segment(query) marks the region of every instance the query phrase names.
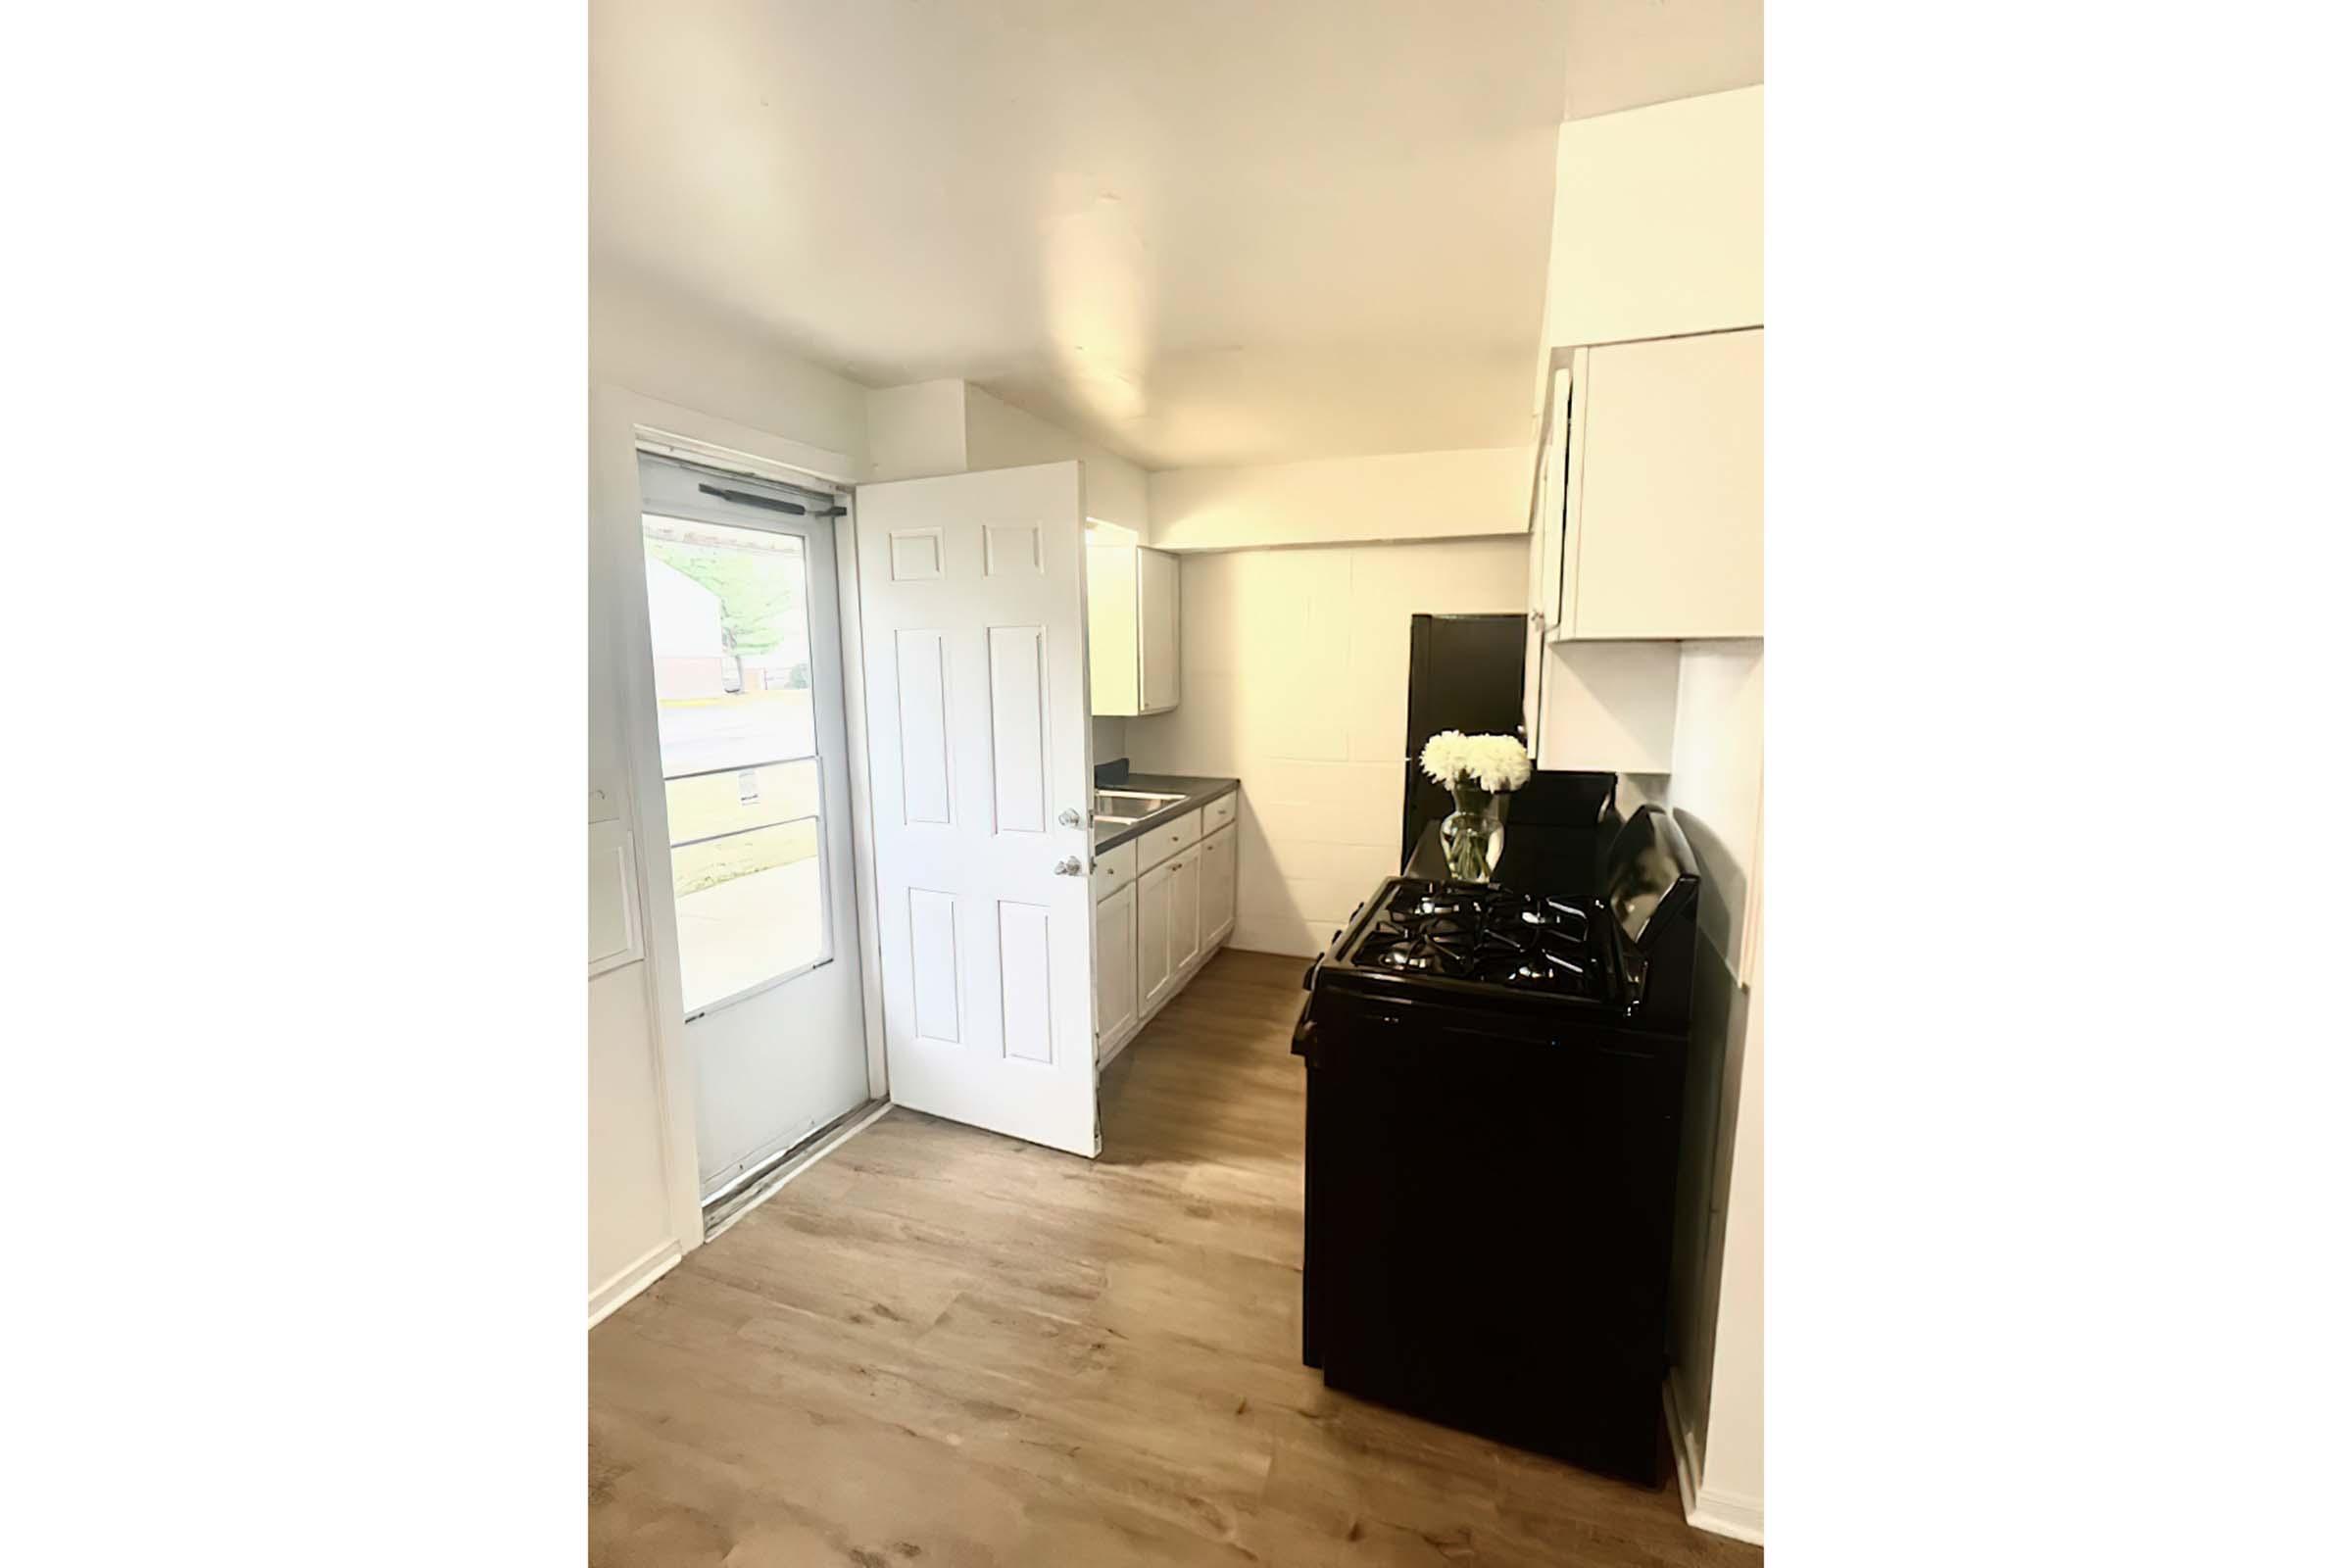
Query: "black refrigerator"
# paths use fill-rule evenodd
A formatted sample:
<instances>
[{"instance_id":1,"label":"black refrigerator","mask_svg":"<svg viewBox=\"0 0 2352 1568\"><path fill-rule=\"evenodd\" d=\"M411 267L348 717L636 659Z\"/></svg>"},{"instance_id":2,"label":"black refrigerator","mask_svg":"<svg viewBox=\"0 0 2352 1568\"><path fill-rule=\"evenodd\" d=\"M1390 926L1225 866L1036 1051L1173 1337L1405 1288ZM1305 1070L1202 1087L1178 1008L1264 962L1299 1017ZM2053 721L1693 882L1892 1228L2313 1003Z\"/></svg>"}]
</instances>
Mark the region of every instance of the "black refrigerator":
<instances>
[{"instance_id":1,"label":"black refrigerator","mask_svg":"<svg viewBox=\"0 0 2352 1568\"><path fill-rule=\"evenodd\" d=\"M1419 614L1412 615L1400 869L1408 869L1423 839L1453 808L1449 793L1420 770L1419 752L1430 737L1448 728L1468 734L1511 734L1525 740L1522 700L1528 627L1522 614ZM1508 799L1504 816L1506 843L1494 879L1508 888L1579 894L1599 891L1601 858L1618 823L1614 804L1616 776L1608 772L1540 771Z\"/></svg>"}]
</instances>

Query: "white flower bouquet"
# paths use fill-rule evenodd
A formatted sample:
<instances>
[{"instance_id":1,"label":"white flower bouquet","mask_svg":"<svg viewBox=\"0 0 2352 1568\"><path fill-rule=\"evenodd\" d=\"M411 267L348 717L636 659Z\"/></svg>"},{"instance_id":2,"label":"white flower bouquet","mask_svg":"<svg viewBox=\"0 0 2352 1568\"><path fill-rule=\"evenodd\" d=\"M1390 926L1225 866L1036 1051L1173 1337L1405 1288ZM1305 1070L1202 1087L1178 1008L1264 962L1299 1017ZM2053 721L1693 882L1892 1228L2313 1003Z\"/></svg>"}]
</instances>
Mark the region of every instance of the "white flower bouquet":
<instances>
[{"instance_id":1,"label":"white flower bouquet","mask_svg":"<svg viewBox=\"0 0 2352 1568\"><path fill-rule=\"evenodd\" d=\"M1515 737L1494 734L1471 736L1449 729L1433 736L1423 747L1419 762L1426 775L1450 790L1457 808L1440 825L1450 876L1457 880L1487 882L1500 857L1503 836L1501 797L1527 783L1533 768L1524 746Z\"/></svg>"},{"instance_id":2,"label":"white flower bouquet","mask_svg":"<svg viewBox=\"0 0 2352 1568\"><path fill-rule=\"evenodd\" d=\"M1533 767L1524 746L1515 737L1500 735L1468 736L1455 729L1436 733L1424 746L1420 759L1421 767L1432 779L1451 789L1466 780L1490 794L1505 793L1526 784Z\"/></svg>"}]
</instances>

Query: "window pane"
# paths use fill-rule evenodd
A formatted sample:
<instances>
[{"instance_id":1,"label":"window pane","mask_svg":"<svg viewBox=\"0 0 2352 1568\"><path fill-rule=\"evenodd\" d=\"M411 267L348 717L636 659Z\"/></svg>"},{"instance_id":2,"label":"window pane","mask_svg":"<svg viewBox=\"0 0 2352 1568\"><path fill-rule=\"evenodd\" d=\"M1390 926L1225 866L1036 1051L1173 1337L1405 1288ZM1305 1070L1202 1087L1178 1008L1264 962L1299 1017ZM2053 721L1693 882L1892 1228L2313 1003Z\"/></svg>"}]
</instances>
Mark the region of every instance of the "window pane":
<instances>
[{"instance_id":1,"label":"window pane","mask_svg":"<svg viewBox=\"0 0 2352 1568\"><path fill-rule=\"evenodd\" d=\"M819 813L819 761L808 760L669 781L666 785L669 836L673 846L739 830L814 816Z\"/></svg>"},{"instance_id":2,"label":"window pane","mask_svg":"<svg viewBox=\"0 0 2352 1568\"><path fill-rule=\"evenodd\" d=\"M812 818L754 830L671 851L685 1007L688 1012L816 960L824 951L824 909L818 858L819 822Z\"/></svg>"},{"instance_id":3,"label":"window pane","mask_svg":"<svg viewBox=\"0 0 2352 1568\"><path fill-rule=\"evenodd\" d=\"M664 777L759 764L814 755L807 565L802 541L795 536L650 515L644 517L647 588Z\"/></svg>"},{"instance_id":4,"label":"window pane","mask_svg":"<svg viewBox=\"0 0 2352 1568\"><path fill-rule=\"evenodd\" d=\"M690 1012L818 960L826 951L825 905L820 878L819 776L812 709L808 570L804 542L793 535L648 514L644 520L647 590L662 758L667 800L685 1008Z\"/></svg>"}]
</instances>

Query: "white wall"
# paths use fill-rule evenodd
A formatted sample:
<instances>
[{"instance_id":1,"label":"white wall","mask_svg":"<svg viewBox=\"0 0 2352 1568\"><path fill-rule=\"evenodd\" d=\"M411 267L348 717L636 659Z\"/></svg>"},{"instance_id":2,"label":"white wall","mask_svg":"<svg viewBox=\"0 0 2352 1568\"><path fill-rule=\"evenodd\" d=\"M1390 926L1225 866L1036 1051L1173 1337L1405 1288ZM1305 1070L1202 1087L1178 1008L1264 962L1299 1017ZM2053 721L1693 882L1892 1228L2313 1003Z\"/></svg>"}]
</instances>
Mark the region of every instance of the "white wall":
<instances>
[{"instance_id":1,"label":"white wall","mask_svg":"<svg viewBox=\"0 0 2352 1568\"><path fill-rule=\"evenodd\" d=\"M1763 644L1755 640L1683 643L1671 776L1643 782L1654 794L1659 785L1699 860L1702 885L1684 1152L1677 1192L1677 1244L1673 1278L1676 1408L1686 1430L1679 1440L1699 1461L1701 1487L1694 1515L1759 1533L1762 1507L1762 1030L1759 901L1763 760Z\"/></svg>"},{"instance_id":2,"label":"white wall","mask_svg":"<svg viewBox=\"0 0 2352 1568\"><path fill-rule=\"evenodd\" d=\"M838 478L854 477L865 463L865 389L795 358L752 322L719 318L645 289L623 274L593 267L590 315L589 721L590 817L635 822L640 791L659 787L658 754L654 749L650 664L643 640L642 578L634 429L640 419L675 433L798 464ZM590 982L589 1095L589 1285L591 1308L670 1251L699 1245L691 1072L681 1050L662 1050L663 1018L679 1018L673 944L662 927L669 901L650 899L651 879L667 875L666 857L647 854L639 833L635 872L653 958L611 969Z\"/></svg>"},{"instance_id":3,"label":"white wall","mask_svg":"<svg viewBox=\"0 0 2352 1568\"><path fill-rule=\"evenodd\" d=\"M1086 514L1090 521L1108 522L1142 533L1148 521L1147 472L1138 466L1005 403L979 387L968 387L964 408L967 463L973 470L1025 466L1075 459L1083 464Z\"/></svg>"},{"instance_id":4,"label":"white wall","mask_svg":"<svg viewBox=\"0 0 2352 1568\"><path fill-rule=\"evenodd\" d=\"M1141 532L1146 525L1148 502L1145 470L1096 444L1076 437L959 379L949 378L876 390L866 395L869 460L860 477L889 480L1076 460L1083 465L1088 518Z\"/></svg>"},{"instance_id":5,"label":"white wall","mask_svg":"<svg viewBox=\"0 0 2352 1568\"><path fill-rule=\"evenodd\" d=\"M1755 1539L1761 1539L1764 1487L1763 1373L1764 1304L1763 1274L1763 986L1759 959L1755 981L1746 994L1729 1169L1724 1185L1716 1318L1699 1500L1702 1511Z\"/></svg>"},{"instance_id":6,"label":"white wall","mask_svg":"<svg viewBox=\"0 0 2352 1568\"><path fill-rule=\"evenodd\" d=\"M829 476L854 480L866 463L866 389L794 355L757 322L722 317L643 287L625 273L601 264L591 268L590 384L611 384L745 426L839 453L858 466L858 472Z\"/></svg>"},{"instance_id":7,"label":"white wall","mask_svg":"<svg viewBox=\"0 0 2352 1568\"><path fill-rule=\"evenodd\" d=\"M1436 543L1215 553L1185 556L1181 565L1182 700L1175 711L1127 721L1128 755L1138 770L1240 777L1242 798L1236 948L1307 956L1317 953L1379 880L1399 868L1410 617L1414 612L1519 612L1526 600L1526 544L1523 536Z\"/></svg>"},{"instance_id":8,"label":"white wall","mask_svg":"<svg viewBox=\"0 0 2352 1568\"><path fill-rule=\"evenodd\" d=\"M925 477L965 471L968 466L964 418L966 384L959 379L948 378L871 390L866 395L867 461L859 478L880 481Z\"/></svg>"},{"instance_id":9,"label":"white wall","mask_svg":"<svg viewBox=\"0 0 2352 1568\"><path fill-rule=\"evenodd\" d=\"M1763 760L1763 651L1760 639L1681 643L1669 797L1677 819L1692 844L1703 877L1699 929L1737 975L1741 970L1750 909L1749 892L1760 839Z\"/></svg>"},{"instance_id":10,"label":"white wall","mask_svg":"<svg viewBox=\"0 0 2352 1568\"><path fill-rule=\"evenodd\" d=\"M1518 533L1524 542L1530 513L1534 453L1531 446L1406 453L1258 466L1166 470L1150 474L1150 544L1169 550L1215 550L1300 544L1379 542Z\"/></svg>"}]
</instances>

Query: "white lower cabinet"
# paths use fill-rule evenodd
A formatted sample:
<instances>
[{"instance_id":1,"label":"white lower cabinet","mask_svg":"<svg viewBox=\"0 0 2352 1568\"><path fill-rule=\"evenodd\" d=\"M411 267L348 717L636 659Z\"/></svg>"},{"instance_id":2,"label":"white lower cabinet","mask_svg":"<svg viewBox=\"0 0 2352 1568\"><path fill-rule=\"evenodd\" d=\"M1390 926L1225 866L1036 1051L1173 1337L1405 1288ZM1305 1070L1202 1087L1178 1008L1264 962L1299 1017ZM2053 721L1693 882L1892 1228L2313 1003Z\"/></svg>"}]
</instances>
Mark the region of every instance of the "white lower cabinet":
<instances>
[{"instance_id":1,"label":"white lower cabinet","mask_svg":"<svg viewBox=\"0 0 2352 1568\"><path fill-rule=\"evenodd\" d=\"M1197 845L1178 854L1170 861L1168 907L1170 968L1180 974L1190 966L1200 953L1200 846Z\"/></svg>"},{"instance_id":2,"label":"white lower cabinet","mask_svg":"<svg viewBox=\"0 0 2352 1568\"><path fill-rule=\"evenodd\" d=\"M1164 830L1097 857L1097 1060L1107 1059L1192 977L1232 931L1236 915L1238 832L1233 825L1239 804L1230 796L1184 819L1187 831ZM1126 866L1145 860L1139 875L1104 874L1124 853ZM1201 817L1224 825L1188 844Z\"/></svg>"},{"instance_id":3,"label":"white lower cabinet","mask_svg":"<svg viewBox=\"0 0 2352 1568\"><path fill-rule=\"evenodd\" d=\"M1170 942L1171 924L1170 910L1173 862L1169 860L1143 873L1136 882L1137 974L1141 1008L1147 1015L1166 999L1175 977Z\"/></svg>"},{"instance_id":4,"label":"white lower cabinet","mask_svg":"<svg viewBox=\"0 0 2352 1568\"><path fill-rule=\"evenodd\" d=\"M1237 887L1235 853L1237 830L1229 825L1204 839L1200 847L1200 908L1201 946L1212 949L1229 935L1235 922Z\"/></svg>"},{"instance_id":5,"label":"white lower cabinet","mask_svg":"<svg viewBox=\"0 0 2352 1568\"><path fill-rule=\"evenodd\" d=\"M1138 891L1130 883L1098 903L1096 915L1097 1054L1098 1062L1119 1047L1140 1022L1136 919Z\"/></svg>"}]
</instances>

